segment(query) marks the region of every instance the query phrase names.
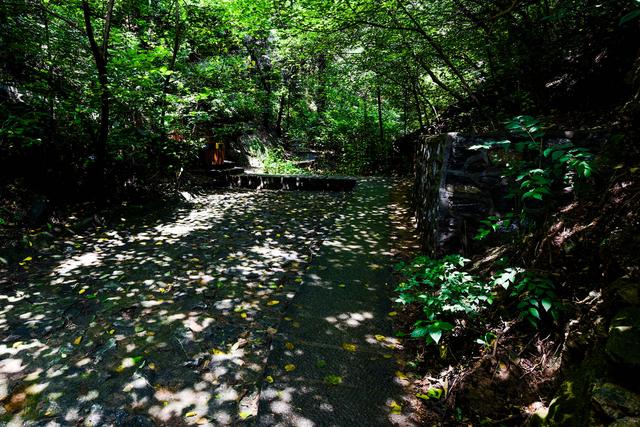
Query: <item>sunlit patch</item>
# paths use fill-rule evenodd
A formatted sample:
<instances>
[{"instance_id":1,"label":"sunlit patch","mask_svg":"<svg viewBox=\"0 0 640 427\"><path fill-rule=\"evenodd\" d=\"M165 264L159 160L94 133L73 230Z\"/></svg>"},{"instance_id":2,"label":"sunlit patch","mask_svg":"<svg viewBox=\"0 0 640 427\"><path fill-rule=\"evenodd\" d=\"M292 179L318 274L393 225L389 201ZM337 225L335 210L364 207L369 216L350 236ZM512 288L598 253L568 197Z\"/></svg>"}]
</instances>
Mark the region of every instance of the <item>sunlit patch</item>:
<instances>
[{"instance_id":1,"label":"sunlit patch","mask_svg":"<svg viewBox=\"0 0 640 427\"><path fill-rule=\"evenodd\" d=\"M5 374L10 374L17 373L23 371L26 367L21 359L7 358L9 359L0 360L0 373Z\"/></svg>"},{"instance_id":2,"label":"sunlit patch","mask_svg":"<svg viewBox=\"0 0 640 427\"><path fill-rule=\"evenodd\" d=\"M53 275L65 275L69 273L74 270L84 267L96 266L100 265L100 254L97 252L91 252L79 255L63 262L54 270Z\"/></svg>"}]
</instances>

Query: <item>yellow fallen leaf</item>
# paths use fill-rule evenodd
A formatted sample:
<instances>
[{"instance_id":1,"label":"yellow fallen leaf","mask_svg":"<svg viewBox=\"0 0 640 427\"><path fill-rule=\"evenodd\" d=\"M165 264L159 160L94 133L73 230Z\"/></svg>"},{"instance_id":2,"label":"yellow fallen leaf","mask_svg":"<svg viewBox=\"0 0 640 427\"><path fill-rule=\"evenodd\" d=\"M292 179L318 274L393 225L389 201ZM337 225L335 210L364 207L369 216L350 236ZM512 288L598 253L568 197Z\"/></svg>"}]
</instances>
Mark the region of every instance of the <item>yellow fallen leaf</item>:
<instances>
[{"instance_id":1,"label":"yellow fallen leaf","mask_svg":"<svg viewBox=\"0 0 640 427\"><path fill-rule=\"evenodd\" d=\"M247 317L247 313L244 312L243 311L240 315L241 318L246 319Z\"/></svg>"},{"instance_id":2,"label":"yellow fallen leaf","mask_svg":"<svg viewBox=\"0 0 640 427\"><path fill-rule=\"evenodd\" d=\"M108 331L108 334L113 335L115 333L115 329L112 329Z\"/></svg>"},{"instance_id":3,"label":"yellow fallen leaf","mask_svg":"<svg viewBox=\"0 0 640 427\"><path fill-rule=\"evenodd\" d=\"M292 318L287 316L288 317L284 317L285 322L286 321L289 321L294 320Z\"/></svg>"},{"instance_id":4,"label":"yellow fallen leaf","mask_svg":"<svg viewBox=\"0 0 640 427\"><path fill-rule=\"evenodd\" d=\"M346 288L346 284L339 284L338 286L341 288Z\"/></svg>"},{"instance_id":5,"label":"yellow fallen leaf","mask_svg":"<svg viewBox=\"0 0 640 427\"><path fill-rule=\"evenodd\" d=\"M193 417L197 415L197 412L193 411L189 412L188 411L185 415L185 417Z\"/></svg>"},{"instance_id":6,"label":"yellow fallen leaf","mask_svg":"<svg viewBox=\"0 0 640 427\"><path fill-rule=\"evenodd\" d=\"M375 335L375 337L376 341L381 342L385 340L387 338L383 335Z\"/></svg>"},{"instance_id":7,"label":"yellow fallen leaf","mask_svg":"<svg viewBox=\"0 0 640 427\"><path fill-rule=\"evenodd\" d=\"M330 385L338 385L342 383L342 377L335 375L328 375L324 377L324 382Z\"/></svg>"},{"instance_id":8,"label":"yellow fallen leaf","mask_svg":"<svg viewBox=\"0 0 640 427\"><path fill-rule=\"evenodd\" d=\"M82 340L82 336L79 336L75 338L73 342L75 345L79 345L80 344Z\"/></svg>"},{"instance_id":9,"label":"yellow fallen leaf","mask_svg":"<svg viewBox=\"0 0 640 427\"><path fill-rule=\"evenodd\" d=\"M280 303L280 301L276 300L271 300L267 302L267 303L268 306L272 306L276 305Z\"/></svg>"},{"instance_id":10,"label":"yellow fallen leaf","mask_svg":"<svg viewBox=\"0 0 640 427\"><path fill-rule=\"evenodd\" d=\"M221 356L227 354L224 351L214 348L210 350L210 353L217 356Z\"/></svg>"},{"instance_id":11,"label":"yellow fallen leaf","mask_svg":"<svg viewBox=\"0 0 640 427\"><path fill-rule=\"evenodd\" d=\"M384 353L383 358L387 359L391 359L393 356L389 354L385 354Z\"/></svg>"},{"instance_id":12,"label":"yellow fallen leaf","mask_svg":"<svg viewBox=\"0 0 640 427\"><path fill-rule=\"evenodd\" d=\"M151 362L153 363L149 363L148 367L152 370L155 370L156 368L156 367L155 363Z\"/></svg>"},{"instance_id":13,"label":"yellow fallen leaf","mask_svg":"<svg viewBox=\"0 0 640 427\"><path fill-rule=\"evenodd\" d=\"M347 351L354 352L357 350L357 345L349 343L343 343L342 346L343 349Z\"/></svg>"},{"instance_id":14,"label":"yellow fallen leaf","mask_svg":"<svg viewBox=\"0 0 640 427\"><path fill-rule=\"evenodd\" d=\"M297 283L302 283L303 279L302 281L302 278L298 278L300 277L296 278L294 281Z\"/></svg>"},{"instance_id":15,"label":"yellow fallen leaf","mask_svg":"<svg viewBox=\"0 0 640 427\"><path fill-rule=\"evenodd\" d=\"M296 369L296 366L293 364L288 364L284 366L285 371L290 372Z\"/></svg>"},{"instance_id":16,"label":"yellow fallen leaf","mask_svg":"<svg viewBox=\"0 0 640 427\"><path fill-rule=\"evenodd\" d=\"M270 384L272 384L274 381L273 377L270 375L265 377L265 381Z\"/></svg>"},{"instance_id":17,"label":"yellow fallen leaf","mask_svg":"<svg viewBox=\"0 0 640 427\"><path fill-rule=\"evenodd\" d=\"M395 374L396 377L400 379L408 379L407 375L404 373L400 371L396 371Z\"/></svg>"},{"instance_id":18,"label":"yellow fallen leaf","mask_svg":"<svg viewBox=\"0 0 640 427\"><path fill-rule=\"evenodd\" d=\"M293 350L294 348L294 344L290 342L286 342L285 344L285 348L289 350Z\"/></svg>"},{"instance_id":19,"label":"yellow fallen leaf","mask_svg":"<svg viewBox=\"0 0 640 427\"><path fill-rule=\"evenodd\" d=\"M395 311L391 311L393 312L389 312L388 315L388 316L392 317L397 316L398 313Z\"/></svg>"},{"instance_id":20,"label":"yellow fallen leaf","mask_svg":"<svg viewBox=\"0 0 640 427\"><path fill-rule=\"evenodd\" d=\"M86 291L86 289L82 289L77 293L80 295L84 294Z\"/></svg>"},{"instance_id":21,"label":"yellow fallen leaf","mask_svg":"<svg viewBox=\"0 0 640 427\"><path fill-rule=\"evenodd\" d=\"M250 412L249 412L244 411L239 413L239 417L243 420L244 420L252 416L253 414Z\"/></svg>"},{"instance_id":22,"label":"yellow fallen leaf","mask_svg":"<svg viewBox=\"0 0 640 427\"><path fill-rule=\"evenodd\" d=\"M391 401L388 405L390 408L392 414L400 414L402 410L402 406L400 405L395 401Z\"/></svg>"}]
</instances>

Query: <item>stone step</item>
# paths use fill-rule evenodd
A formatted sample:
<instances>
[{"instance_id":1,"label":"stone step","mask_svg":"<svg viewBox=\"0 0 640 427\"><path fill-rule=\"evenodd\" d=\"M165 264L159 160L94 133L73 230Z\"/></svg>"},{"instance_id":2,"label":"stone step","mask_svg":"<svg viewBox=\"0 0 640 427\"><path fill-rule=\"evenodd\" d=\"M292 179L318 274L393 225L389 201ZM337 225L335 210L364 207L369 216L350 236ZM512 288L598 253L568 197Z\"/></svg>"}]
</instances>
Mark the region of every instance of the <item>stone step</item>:
<instances>
[{"instance_id":1,"label":"stone step","mask_svg":"<svg viewBox=\"0 0 640 427\"><path fill-rule=\"evenodd\" d=\"M226 179L228 176L237 175L244 173L244 169L240 167L233 167L226 169L212 169L207 171L208 175L216 179Z\"/></svg>"},{"instance_id":2,"label":"stone step","mask_svg":"<svg viewBox=\"0 0 640 427\"><path fill-rule=\"evenodd\" d=\"M229 182L232 187L256 189L289 190L320 191L350 191L356 186L357 180L353 178L345 177L300 176L286 175L250 174L244 174L229 176Z\"/></svg>"}]
</instances>

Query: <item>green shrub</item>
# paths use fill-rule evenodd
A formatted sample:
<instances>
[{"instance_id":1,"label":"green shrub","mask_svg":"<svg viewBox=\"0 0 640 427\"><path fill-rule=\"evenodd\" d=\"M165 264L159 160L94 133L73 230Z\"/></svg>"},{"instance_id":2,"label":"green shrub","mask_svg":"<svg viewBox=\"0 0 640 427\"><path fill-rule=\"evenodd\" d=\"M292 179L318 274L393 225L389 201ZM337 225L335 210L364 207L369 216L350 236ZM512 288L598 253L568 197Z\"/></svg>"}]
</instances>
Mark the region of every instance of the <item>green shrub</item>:
<instances>
[{"instance_id":1,"label":"green shrub","mask_svg":"<svg viewBox=\"0 0 640 427\"><path fill-rule=\"evenodd\" d=\"M538 328L545 317L554 320L558 318L560 304L555 291L555 286L549 279L517 267L505 268L486 280L463 269L470 261L459 255L448 255L438 260L423 256L416 257L411 263L399 263L395 269L404 277L396 289L398 295L396 302L406 305L416 305L424 315L413 323L410 337L424 339L430 344L438 344L445 333L453 330L455 321L464 318L474 318L493 303L496 298L505 294L500 289L511 291L506 294L507 301L505 305L512 318L529 322L532 326Z\"/></svg>"}]
</instances>

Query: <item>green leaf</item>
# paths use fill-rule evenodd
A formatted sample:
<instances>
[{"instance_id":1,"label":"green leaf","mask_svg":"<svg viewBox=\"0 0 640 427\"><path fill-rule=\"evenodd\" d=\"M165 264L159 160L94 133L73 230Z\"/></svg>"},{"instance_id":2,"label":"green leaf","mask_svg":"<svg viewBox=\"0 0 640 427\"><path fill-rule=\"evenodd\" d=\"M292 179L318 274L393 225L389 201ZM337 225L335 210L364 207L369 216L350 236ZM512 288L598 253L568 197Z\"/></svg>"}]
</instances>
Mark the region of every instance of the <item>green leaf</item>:
<instances>
[{"instance_id":1,"label":"green leaf","mask_svg":"<svg viewBox=\"0 0 640 427\"><path fill-rule=\"evenodd\" d=\"M544 297L541 301L541 304L545 311L549 311L552 305L552 303L549 299L545 298Z\"/></svg>"},{"instance_id":2,"label":"green leaf","mask_svg":"<svg viewBox=\"0 0 640 427\"><path fill-rule=\"evenodd\" d=\"M619 22L619 25L623 25L628 22L638 17L640 17L640 8L636 10L632 11L622 17Z\"/></svg>"},{"instance_id":3,"label":"green leaf","mask_svg":"<svg viewBox=\"0 0 640 427\"><path fill-rule=\"evenodd\" d=\"M429 332L429 335L433 341L437 344L438 344L442 336L442 331L440 330L433 330Z\"/></svg>"},{"instance_id":4,"label":"green leaf","mask_svg":"<svg viewBox=\"0 0 640 427\"><path fill-rule=\"evenodd\" d=\"M540 315L538 311L535 307L529 307L528 311L531 315L537 319L540 319Z\"/></svg>"}]
</instances>

